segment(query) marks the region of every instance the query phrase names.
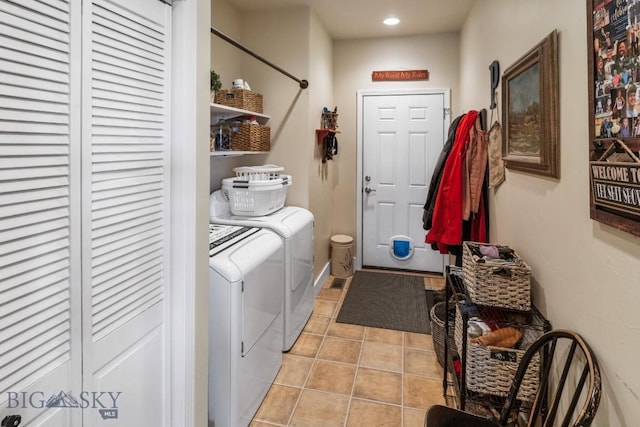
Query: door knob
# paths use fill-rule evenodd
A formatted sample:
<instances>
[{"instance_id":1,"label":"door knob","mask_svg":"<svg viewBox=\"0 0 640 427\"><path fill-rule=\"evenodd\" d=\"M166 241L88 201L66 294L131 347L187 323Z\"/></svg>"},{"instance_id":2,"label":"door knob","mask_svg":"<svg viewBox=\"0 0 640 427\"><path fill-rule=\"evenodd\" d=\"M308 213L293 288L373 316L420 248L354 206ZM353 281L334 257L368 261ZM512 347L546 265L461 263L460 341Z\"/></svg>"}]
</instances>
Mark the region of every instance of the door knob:
<instances>
[{"instance_id":1,"label":"door knob","mask_svg":"<svg viewBox=\"0 0 640 427\"><path fill-rule=\"evenodd\" d=\"M376 192L376 190L374 189L369 188L371 187L365 187L364 189L365 193L369 194L373 192Z\"/></svg>"}]
</instances>

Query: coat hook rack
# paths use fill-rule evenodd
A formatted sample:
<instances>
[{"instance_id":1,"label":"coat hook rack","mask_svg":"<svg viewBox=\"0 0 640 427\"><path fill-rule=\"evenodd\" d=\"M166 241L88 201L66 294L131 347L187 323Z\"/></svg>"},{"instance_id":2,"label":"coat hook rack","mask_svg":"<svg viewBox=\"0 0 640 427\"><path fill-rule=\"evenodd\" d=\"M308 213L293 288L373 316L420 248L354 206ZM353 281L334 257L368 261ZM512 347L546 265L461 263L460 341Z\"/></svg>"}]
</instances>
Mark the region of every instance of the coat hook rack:
<instances>
[{"instance_id":1,"label":"coat hook rack","mask_svg":"<svg viewBox=\"0 0 640 427\"><path fill-rule=\"evenodd\" d=\"M309 82L303 79L299 79L293 75L276 65L267 60L262 57L225 34L213 27L211 27L211 33L215 35L248 54L290 78L295 81L298 82L301 89L305 89L309 87Z\"/></svg>"}]
</instances>

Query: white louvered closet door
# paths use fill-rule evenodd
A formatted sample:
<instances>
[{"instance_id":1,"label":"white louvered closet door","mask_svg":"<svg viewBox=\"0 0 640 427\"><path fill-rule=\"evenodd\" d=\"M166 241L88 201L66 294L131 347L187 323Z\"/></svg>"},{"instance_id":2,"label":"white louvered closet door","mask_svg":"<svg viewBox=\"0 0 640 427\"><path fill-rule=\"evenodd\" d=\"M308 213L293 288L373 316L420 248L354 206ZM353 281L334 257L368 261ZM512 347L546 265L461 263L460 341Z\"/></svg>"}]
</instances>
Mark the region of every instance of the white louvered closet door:
<instances>
[{"instance_id":1,"label":"white louvered closet door","mask_svg":"<svg viewBox=\"0 0 640 427\"><path fill-rule=\"evenodd\" d=\"M170 7L156 0L0 0L0 419L17 413L23 417L21 426L163 426L167 417L167 341L165 324L168 253L168 179ZM62 392L71 397L65 400L67 407L47 407L47 399ZM100 413L99 409L118 410Z\"/></svg>"},{"instance_id":2,"label":"white louvered closet door","mask_svg":"<svg viewBox=\"0 0 640 427\"><path fill-rule=\"evenodd\" d=\"M80 84L80 4L66 1L0 0L0 419L16 413L23 417L22 425L79 426L82 411L45 407L47 400L59 391L81 390L81 358L80 201L80 133L79 118Z\"/></svg>"},{"instance_id":3,"label":"white louvered closet door","mask_svg":"<svg viewBox=\"0 0 640 427\"><path fill-rule=\"evenodd\" d=\"M84 426L95 426L107 421L109 426L162 426L165 413L166 365L167 343L165 325L165 274L168 256L168 196L169 75L171 8L155 0L92 0L83 11L83 108L82 132L83 146L83 253L87 258L83 266L84 304L91 307L84 316L85 389L113 393L122 392L117 401L118 419L103 421L98 410L85 411Z\"/></svg>"}]
</instances>

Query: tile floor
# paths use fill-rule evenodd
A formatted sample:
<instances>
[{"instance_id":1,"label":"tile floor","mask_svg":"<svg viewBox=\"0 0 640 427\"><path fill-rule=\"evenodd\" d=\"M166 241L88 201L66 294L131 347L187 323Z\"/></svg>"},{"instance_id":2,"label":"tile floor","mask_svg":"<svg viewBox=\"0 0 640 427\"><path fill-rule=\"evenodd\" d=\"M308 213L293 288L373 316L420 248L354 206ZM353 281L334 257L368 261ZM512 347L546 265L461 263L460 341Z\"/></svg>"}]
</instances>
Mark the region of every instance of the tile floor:
<instances>
[{"instance_id":1,"label":"tile floor","mask_svg":"<svg viewBox=\"0 0 640 427\"><path fill-rule=\"evenodd\" d=\"M442 389L442 369L436 360L430 335L412 333L337 323L335 319L350 283L348 279L342 289L330 288L332 281L330 277L316 299L313 313L304 330L290 351L283 355L283 365L250 426L255 427L275 426L318 427L422 427L426 410L433 404L443 404ZM425 276L425 289L443 289L445 279L437 276Z\"/></svg>"}]
</instances>

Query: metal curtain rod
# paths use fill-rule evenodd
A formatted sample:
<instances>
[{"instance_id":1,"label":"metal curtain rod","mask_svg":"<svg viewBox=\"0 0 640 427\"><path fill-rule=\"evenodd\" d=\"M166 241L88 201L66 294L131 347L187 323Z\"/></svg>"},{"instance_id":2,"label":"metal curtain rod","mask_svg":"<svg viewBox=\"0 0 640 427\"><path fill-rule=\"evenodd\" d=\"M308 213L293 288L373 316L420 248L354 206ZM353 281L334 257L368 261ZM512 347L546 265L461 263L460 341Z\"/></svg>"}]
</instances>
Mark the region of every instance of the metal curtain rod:
<instances>
[{"instance_id":1,"label":"metal curtain rod","mask_svg":"<svg viewBox=\"0 0 640 427\"><path fill-rule=\"evenodd\" d=\"M297 82L299 83L301 89L306 89L309 85L308 81L299 79L283 69L267 60L263 58L249 49L223 33L211 26L211 33L217 36L250 55L273 68Z\"/></svg>"}]
</instances>

